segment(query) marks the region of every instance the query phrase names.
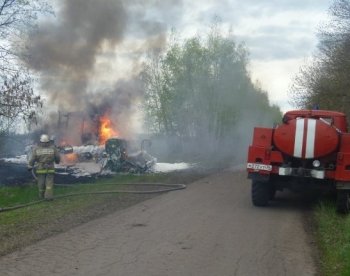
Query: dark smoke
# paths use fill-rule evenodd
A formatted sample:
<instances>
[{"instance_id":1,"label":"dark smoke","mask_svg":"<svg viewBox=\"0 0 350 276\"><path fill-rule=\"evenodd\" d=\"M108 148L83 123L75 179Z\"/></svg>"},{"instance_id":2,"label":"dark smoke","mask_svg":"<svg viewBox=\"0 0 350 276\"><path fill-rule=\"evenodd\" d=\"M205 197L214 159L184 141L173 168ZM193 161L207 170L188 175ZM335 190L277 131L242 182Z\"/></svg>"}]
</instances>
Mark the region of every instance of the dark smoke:
<instances>
[{"instance_id":1,"label":"dark smoke","mask_svg":"<svg viewBox=\"0 0 350 276\"><path fill-rule=\"evenodd\" d=\"M88 86L88 81L94 67L97 55L102 48L104 42L108 43L108 47L113 47L123 39L124 31L127 25L127 15L123 3L113 0L94 1L90 0L76 0L72 1L65 1L62 10L58 15L57 18L60 23L54 22L46 22L40 27L39 31L31 36L30 53L30 58L29 63L30 67L42 74L42 87L48 94L53 103L57 103L66 107L70 105L84 102Z\"/></svg>"},{"instance_id":2,"label":"dark smoke","mask_svg":"<svg viewBox=\"0 0 350 276\"><path fill-rule=\"evenodd\" d=\"M166 32L169 28L164 21L168 17L175 21L179 18L181 3L172 0L143 2L136 0L131 1L115 0L65 0L60 3L60 10L56 12L56 17L42 23L37 31L31 35L28 42L29 58L25 60L29 67L39 74L41 88L48 97L48 105L53 106L64 112L82 112L89 115L94 109L96 114L105 112L104 108L107 101L109 108L114 116L113 120L120 121L135 111L134 104L144 95L137 76L140 71L141 63L140 59L147 51L158 50L162 48L165 42ZM114 75L110 70L111 66L102 66L96 62L102 58L112 63L115 58L116 50L127 38L142 39L143 43L137 46L130 47L128 57L133 66L134 71L129 80L120 81L117 71ZM113 77L108 83L96 80L96 76L107 75Z\"/></svg>"}]
</instances>

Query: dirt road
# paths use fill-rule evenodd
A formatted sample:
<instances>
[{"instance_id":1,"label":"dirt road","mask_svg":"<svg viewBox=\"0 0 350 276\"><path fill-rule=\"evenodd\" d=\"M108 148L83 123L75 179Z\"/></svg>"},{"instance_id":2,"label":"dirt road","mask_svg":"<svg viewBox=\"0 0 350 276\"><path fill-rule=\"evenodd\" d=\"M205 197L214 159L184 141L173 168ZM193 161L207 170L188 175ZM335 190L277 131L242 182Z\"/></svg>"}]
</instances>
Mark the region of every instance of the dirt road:
<instances>
[{"instance_id":1,"label":"dirt road","mask_svg":"<svg viewBox=\"0 0 350 276\"><path fill-rule=\"evenodd\" d=\"M305 207L300 206L296 200L288 197L278 201L268 208L255 208L250 203L250 186L245 172L231 172L227 171L213 175L192 184L185 190L173 192L150 199L132 207L82 225L62 234L52 237L14 253L0 258L0 275L93 275L170 276L174 275L183 276L191 275L196 276L269 275L315 275L316 271L309 238L305 231L303 223L303 214Z\"/></svg>"}]
</instances>

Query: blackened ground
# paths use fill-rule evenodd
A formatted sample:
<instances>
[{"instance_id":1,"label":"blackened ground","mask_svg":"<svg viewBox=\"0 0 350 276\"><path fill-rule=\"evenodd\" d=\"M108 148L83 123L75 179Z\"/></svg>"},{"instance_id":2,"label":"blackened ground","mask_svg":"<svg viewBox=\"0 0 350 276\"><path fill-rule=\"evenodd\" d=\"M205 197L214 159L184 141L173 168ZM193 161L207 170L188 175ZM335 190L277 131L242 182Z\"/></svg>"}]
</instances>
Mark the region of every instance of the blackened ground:
<instances>
[{"instance_id":1,"label":"blackened ground","mask_svg":"<svg viewBox=\"0 0 350 276\"><path fill-rule=\"evenodd\" d=\"M27 171L27 164L5 162L0 159L0 186L6 186L25 185L34 182L34 177L31 171ZM77 173L73 166L68 166L66 167L62 166L56 169L55 180L55 184L65 184L84 183L91 182L98 178L107 178L111 175L101 175L95 172L88 175L86 174L81 174ZM192 179L191 175L195 177L193 180L198 179L198 175L208 175L221 169L216 168L209 168L201 167L197 166L192 168L166 173L172 175L172 178L176 178L176 174L182 179L184 175L188 179Z\"/></svg>"},{"instance_id":2,"label":"blackened ground","mask_svg":"<svg viewBox=\"0 0 350 276\"><path fill-rule=\"evenodd\" d=\"M28 183L33 177L31 173L27 170L27 166L25 164L21 164L11 163L0 161L0 185L21 185L25 183Z\"/></svg>"},{"instance_id":3,"label":"blackened ground","mask_svg":"<svg viewBox=\"0 0 350 276\"><path fill-rule=\"evenodd\" d=\"M0 161L0 186L7 186L24 185L33 182L34 178L31 172L27 170L27 165L25 164L12 163L8 162ZM66 170L60 168L56 172L55 179L55 183L60 184L67 184L91 182L93 180L97 177L97 174L92 174L88 176L80 176L78 177L74 175L72 170L68 167Z\"/></svg>"}]
</instances>

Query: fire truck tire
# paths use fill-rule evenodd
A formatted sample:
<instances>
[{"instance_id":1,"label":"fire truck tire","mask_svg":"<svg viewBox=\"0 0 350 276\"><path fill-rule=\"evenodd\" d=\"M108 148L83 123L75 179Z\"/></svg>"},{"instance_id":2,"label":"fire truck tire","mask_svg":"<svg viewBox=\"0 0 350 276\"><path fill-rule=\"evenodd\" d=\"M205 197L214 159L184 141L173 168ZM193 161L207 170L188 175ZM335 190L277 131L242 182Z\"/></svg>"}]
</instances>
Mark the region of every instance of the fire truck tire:
<instances>
[{"instance_id":1,"label":"fire truck tire","mask_svg":"<svg viewBox=\"0 0 350 276\"><path fill-rule=\"evenodd\" d=\"M255 206L264 207L262 206L267 206L270 198L271 194L270 184L265 182L254 180L252 182L252 190L251 192L253 205Z\"/></svg>"},{"instance_id":2,"label":"fire truck tire","mask_svg":"<svg viewBox=\"0 0 350 276\"><path fill-rule=\"evenodd\" d=\"M274 185L271 185L269 193L269 198L270 200L274 200L276 195L276 189Z\"/></svg>"},{"instance_id":3,"label":"fire truck tire","mask_svg":"<svg viewBox=\"0 0 350 276\"><path fill-rule=\"evenodd\" d=\"M347 190L338 190L337 193L337 197L336 204L337 212L340 213L345 214L349 213L350 209L350 200L349 191Z\"/></svg>"}]
</instances>

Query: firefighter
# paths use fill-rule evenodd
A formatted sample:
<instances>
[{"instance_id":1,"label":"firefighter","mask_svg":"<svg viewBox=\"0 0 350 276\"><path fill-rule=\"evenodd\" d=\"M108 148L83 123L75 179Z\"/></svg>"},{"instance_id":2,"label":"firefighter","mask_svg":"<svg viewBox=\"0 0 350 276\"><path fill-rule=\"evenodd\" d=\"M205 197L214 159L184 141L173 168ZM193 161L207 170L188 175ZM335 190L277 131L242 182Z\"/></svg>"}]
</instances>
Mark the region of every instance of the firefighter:
<instances>
[{"instance_id":1,"label":"firefighter","mask_svg":"<svg viewBox=\"0 0 350 276\"><path fill-rule=\"evenodd\" d=\"M51 144L48 134L43 134L40 138L40 142L38 146L34 149L31 157L28 164L28 170L31 171L35 165L36 169L37 181L39 192L39 198L43 199L52 200L53 198L54 172L55 173L54 163L58 164L60 161L60 156L58 151L55 146Z\"/></svg>"}]
</instances>

